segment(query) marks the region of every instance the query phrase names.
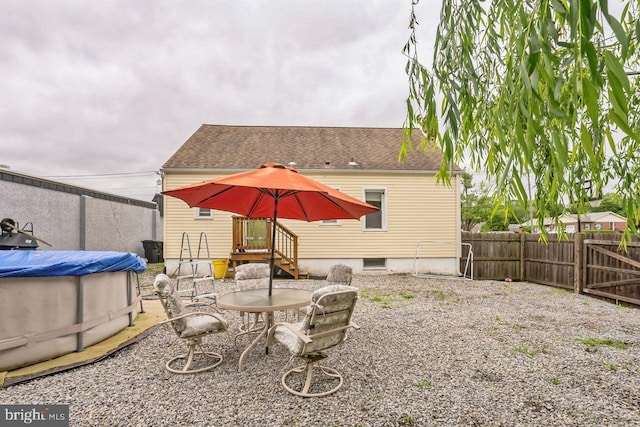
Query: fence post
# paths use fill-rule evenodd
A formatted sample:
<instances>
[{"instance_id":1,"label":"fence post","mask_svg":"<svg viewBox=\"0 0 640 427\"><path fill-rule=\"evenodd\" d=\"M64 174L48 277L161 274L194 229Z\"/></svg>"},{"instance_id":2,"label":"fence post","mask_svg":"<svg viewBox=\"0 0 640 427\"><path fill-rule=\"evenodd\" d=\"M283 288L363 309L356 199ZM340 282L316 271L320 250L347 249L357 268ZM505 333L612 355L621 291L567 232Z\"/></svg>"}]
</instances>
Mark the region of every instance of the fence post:
<instances>
[{"instance_id":1,"label":"fence post","mask_svg":"<svg viewBox=\"0 0 640 427\"><path fill-rule=\"evenodd\" d=\"M584 237L583 233L580 232L575 234L574 241L574 292L580 294L583 292L582 268L583 260L583 246Z\"/></svg>"},{"instance_id":2,"label":"fence post","mask_svg":"<svg viewBox=\"0 0 640 427\"><path fill-rule=\"evenodd\" d=\"M520 273L519 271L520 277L518 278L522 281L525 281L525 275L526 271L525 270L526 266L525 253L526 233L522 232L520 236Z\"/></svg>"}]
</instances>

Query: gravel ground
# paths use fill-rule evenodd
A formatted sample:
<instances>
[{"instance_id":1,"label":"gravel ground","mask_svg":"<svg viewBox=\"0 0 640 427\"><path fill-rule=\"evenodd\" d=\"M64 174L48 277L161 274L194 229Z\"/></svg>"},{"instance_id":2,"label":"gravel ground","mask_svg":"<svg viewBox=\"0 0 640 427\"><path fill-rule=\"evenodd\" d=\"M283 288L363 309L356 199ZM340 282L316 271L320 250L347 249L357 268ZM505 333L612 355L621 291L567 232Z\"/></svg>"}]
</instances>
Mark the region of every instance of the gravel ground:
<instances>
[{"instance_id":1,"label":"gravel ground","mask_svg":"<svg viewBox=\"0 0 640 427\"><path fill-rule=\"evenodd\" d=\"M350 332L347 342L331 350L325 364L338 369L346 380L341 390L325 398L305 399L288 394L278 381L290 354L281 346L273 346L268 356L258 348L251 352L241 373L236 370L240 351L220 333L205 343L222 353L226 360L213 371L190 375L173 375L164 369L165 361L187 348L166 326L159 327L148 337L100 362L0 389L1 404L70 404L71 426L432 426L595 426L640 425L640 311L548 287L526 283L415 278L409 275L354 276L361 297L353 317L362 329ZM223 312L235 332L241 321L236 312ZM296 281L286 284L316 289L321 281ZM223 290L233 285L227 281L218 285Z\"/></svg>"}]
</instances>

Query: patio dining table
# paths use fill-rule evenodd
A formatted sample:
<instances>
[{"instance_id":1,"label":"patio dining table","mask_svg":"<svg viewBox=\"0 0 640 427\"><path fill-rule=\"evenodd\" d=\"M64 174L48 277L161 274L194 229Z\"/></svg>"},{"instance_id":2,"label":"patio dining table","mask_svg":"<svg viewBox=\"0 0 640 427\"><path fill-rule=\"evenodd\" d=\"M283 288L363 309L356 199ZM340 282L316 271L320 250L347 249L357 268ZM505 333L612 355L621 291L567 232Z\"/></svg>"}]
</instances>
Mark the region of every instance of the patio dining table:
<instances>
[{"instance_id":1,"label":"patio dining table","mask_svg":"<svg viewBox=\"0 0 640 427\"><path fill-rule=\"evenodd\" d=\"M258 289L251 289L241 290L222 295L217 298L217 306L222 309L254 313L264 313L265 317L265 322L258 335L244 350L240 356L238 370L242 370L244 359L251 349L254 348L261 339L266 336L269 328L273 323L273 313L277 311L299 308L309 304L311 299L312 291L310 290L297 288L276 288L272 289L272 295L268 295L269 291L266 287Z\"/></svg>"}]
</instances>

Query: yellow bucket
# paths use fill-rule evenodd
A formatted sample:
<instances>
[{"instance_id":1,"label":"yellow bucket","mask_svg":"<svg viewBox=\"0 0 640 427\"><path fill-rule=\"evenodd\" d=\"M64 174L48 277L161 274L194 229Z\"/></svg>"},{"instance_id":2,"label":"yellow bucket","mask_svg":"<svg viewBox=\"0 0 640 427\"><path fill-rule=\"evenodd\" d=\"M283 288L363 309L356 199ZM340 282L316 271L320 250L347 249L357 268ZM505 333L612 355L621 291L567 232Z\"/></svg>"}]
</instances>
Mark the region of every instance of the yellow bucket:
<instances>
[{"instance_id":1,"label":"yellow bucket","mask_svg":"<svg viewBox=\"0 0 640 427\"><path fill-rule=\"evenodd\" d=\"M227 272L227 268L228 262L226 259L221 259L217 260L213 260L212 263L214 270L214 277L217 279L221 279L225 277Z\"/></svg>"}]
</instances>

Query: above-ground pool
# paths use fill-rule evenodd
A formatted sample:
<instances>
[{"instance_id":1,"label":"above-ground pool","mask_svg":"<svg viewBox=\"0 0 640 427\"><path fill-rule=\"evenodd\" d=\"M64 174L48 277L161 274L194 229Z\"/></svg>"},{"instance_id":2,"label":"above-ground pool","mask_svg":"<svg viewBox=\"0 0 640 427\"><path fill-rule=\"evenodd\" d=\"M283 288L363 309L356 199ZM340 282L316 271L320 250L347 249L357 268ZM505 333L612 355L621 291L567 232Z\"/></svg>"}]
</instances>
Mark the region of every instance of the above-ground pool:
<instances>
[{"instance_id":1,"label":"above-ground pool","mask_svg":"<svg viewBox=\"0 0 640 427\"><path fill-rule=\"evenodd\" d=\"M51 251L18 250L14 251L0 251L0 371L7 371L50 359L75 351L81 351L86 347L106 339L132 324L137 315L140 296L137 291L134 273L142 273L146 268L145 260L134 254L104 251Z\"/></svg>"}]
</instances>

